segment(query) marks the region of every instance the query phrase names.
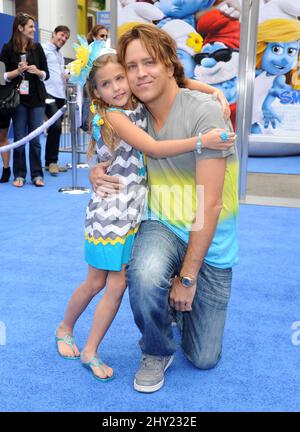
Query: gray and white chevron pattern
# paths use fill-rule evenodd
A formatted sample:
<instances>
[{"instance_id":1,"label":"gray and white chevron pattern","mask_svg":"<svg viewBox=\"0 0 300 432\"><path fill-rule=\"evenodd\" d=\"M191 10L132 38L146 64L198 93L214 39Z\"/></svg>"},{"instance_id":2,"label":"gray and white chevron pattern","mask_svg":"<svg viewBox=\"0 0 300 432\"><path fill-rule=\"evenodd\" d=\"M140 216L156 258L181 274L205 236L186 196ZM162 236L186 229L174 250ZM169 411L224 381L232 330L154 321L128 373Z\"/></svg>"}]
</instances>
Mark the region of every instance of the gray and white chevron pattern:
<instances>
[{"instance_id":1,"label":"gray and white chevron pattern","mask_svg":"<svg viewBox=\"0 0 300 432\"><path fill-rule=\"evenodd\" d=\"M126 186L120 193L110 197L104 198L94 193L93 194L86 210L85 231L85 236L89 239L96 241L100 239L106 240L107 238L114 240L120 237L125 237L129 231L134 230L140 223L146 205L147 189L147 185L146 176L141 174L144 164L143 158L140 152L134 149L125 142L121 140L113 154L109 149L102 141L97 143L96 150L99 160L108 160L110 155L112 162L106 173L111 175L120 177L122 183ZM126 112L131 121L141 128L145 129L147 125L145 108L140 103L136 110Z\"/></svg>"}]
</instances>

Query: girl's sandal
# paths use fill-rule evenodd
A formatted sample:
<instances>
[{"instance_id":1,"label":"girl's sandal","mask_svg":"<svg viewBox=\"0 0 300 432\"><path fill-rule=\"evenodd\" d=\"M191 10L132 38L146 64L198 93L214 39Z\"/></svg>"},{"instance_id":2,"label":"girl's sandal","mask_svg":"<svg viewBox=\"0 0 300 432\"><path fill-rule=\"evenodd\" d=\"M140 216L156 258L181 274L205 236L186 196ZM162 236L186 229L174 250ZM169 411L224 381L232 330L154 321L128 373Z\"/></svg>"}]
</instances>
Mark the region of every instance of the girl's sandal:
<instances>
[{"instance_id":1,"label":"girl's sandal","mask_svg":"<svg viewBox=\"0 0 300 432\"><path fill-rule=\"evenodd\" d=\"M104 365L103 361L99 359L97 355L93 356L91 360L87 362L85 361L84 360L82 354L80 357L82 363L84 367L91 371L95 379L104 383L113 380L115 377L114 372L112 376L109 376L105 378L102 378L96 375L93 370L92 367L96 367L101 369L104 373L106 373L104 368L103 365Z\"/></svg>"},{"instance_id":2,"label":"girl's sandal","mask_svg":"<svg viewBox=\"0 0 300 432\"><path fill-rule=\"evenodd\" d=\"M80 357L80 355L75 355L75 342L74 338L71 333L67 333L64 337L61 338L57 336L57 329L55 332L55 337L56 347L59 354L62 358L69 360L78 360ZM62 342L66 344L67 345L71 346L74 356L66 356L61 354L58 347L58 342Z\"/></svg>"}]
</instances>

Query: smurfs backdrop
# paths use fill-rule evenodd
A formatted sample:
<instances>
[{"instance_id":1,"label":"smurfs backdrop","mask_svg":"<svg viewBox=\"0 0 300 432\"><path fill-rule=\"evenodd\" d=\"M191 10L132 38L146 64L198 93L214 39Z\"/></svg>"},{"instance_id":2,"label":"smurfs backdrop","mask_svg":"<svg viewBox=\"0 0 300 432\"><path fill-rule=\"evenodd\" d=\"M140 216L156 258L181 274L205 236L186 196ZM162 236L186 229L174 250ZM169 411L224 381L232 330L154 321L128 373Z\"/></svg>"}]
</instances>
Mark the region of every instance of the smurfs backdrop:
<instances>
[{"instance_id":1,"label":"smurfs backdrop","mask_svg":"<svg viewBox=\"0 0 300 432\"><path fill-rule=\"evenodd\" d=\"M188 77L205 82L222 90L230 103L232 124L235 129L238 92L238 74L240 39L240 23L242 0L162 0L156 1L118 0L118 25L119 35L138 23L153 23L168 32L177 43L179 57ZM251 130L252 134L280 136L300 136L300 44L300 0L260 0L260 6L253 109ZM300 146L290 144L258 145L250 143L249 155L287 155L300 153Z\"/></svg>"},{"instance_id":2,"label":"smurfs backdrop","mask_svg":"<svg viewBox=\"0 0 300 432\"><path fill-rule=\"evenodd\" d=\"M155 24L170 34L176 42L178 56L182 63L187 77L200 80L214 86L222 89L230 103L232 112L231 119L234 127L235 123L237 92L238 61L240 34L240 26L239 21L241 9L240 0L229 0L225 1L215 0L171 0L149 1L119 0L118 15L118 36L136 24L142 22Z\"/></svg>"},{"instance_id":3,"label":"smurfs backdrop","mask_svg":"<svg viewBox=\"0 0 300 432\"><path fill-rule=\"evenodd\" d=\"M284 136L299 137L300 131L300 76L299 72L300 60L300 47L299 43L300 37L300 0L260 0L260 6L257 45L253 108L251 133L277 137ZM251 143L249 150L249 155L285 155L300 154L300 146L291 144L273 145L273 147Z\"/></svg>"},{"instance_id":4,"label":"smurfs backdrop","mask_svg":"<svg viewBox=\"0 0 300 432\"><path fill-rule=\"evenodd\" d=\"M300 0L265 0L260 2L260 8L258 32L256 62L254 104L252 122L252 133L256 133L268 135L299 135L300 127L300 86L299 71L300 7Z\"/></svg>"}]
</instances>

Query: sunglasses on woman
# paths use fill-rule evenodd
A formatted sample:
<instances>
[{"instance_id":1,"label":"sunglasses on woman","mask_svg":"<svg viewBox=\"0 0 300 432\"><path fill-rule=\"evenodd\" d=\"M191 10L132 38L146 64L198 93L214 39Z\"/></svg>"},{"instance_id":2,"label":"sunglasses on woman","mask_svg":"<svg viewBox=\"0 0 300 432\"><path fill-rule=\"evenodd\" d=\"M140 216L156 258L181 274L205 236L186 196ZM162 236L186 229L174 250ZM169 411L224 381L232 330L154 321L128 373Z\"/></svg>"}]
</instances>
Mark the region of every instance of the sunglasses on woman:
<instances>
[{"instance_id":1,"label":"sunglasses on woman","mask_svg":"<svg viewBox=\"0 0 300 432\"><path fill-rule=\"evenodd\" d=\"M107 34L101 34L99 35L101 39L102 39L106 38L107 40L108 36Z\"/></svg>"}]
</instances>

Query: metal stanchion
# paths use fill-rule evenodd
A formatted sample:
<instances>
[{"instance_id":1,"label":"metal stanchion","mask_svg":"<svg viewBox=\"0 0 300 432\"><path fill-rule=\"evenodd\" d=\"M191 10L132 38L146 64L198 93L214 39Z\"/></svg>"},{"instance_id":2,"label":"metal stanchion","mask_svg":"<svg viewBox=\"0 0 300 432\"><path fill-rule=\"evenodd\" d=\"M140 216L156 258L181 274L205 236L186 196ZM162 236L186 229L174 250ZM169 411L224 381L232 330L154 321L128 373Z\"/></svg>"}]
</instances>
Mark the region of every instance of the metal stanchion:
<instances>
[{"instance_id":1,"label":"metal stanchion","mask_svg":"<svg viewBox=\"0 0 300 432\"><path fill-rule=\"evenodd\" d=\"M77 157L78 159L77 148L78 143L77 140L78 138L77 131L76 111L77 107L77 95L76 86L68 86L67 98L69 110L70 120L70 125L72 152L72 187L64 187L59 189L59 193L76 194L80 194L89 193L90 189L82 187L77 186Z\"/></svg>"},{"instance_id":2,"label":"metal stanchion","mask_svg":"<svg viewBox=\"0 0 300 432\"><path fill-rule=\"evenodd\" d=\"M77 164L77 168L80 169L89 168L89 165L85 162L82 161L81 158L84 148L83 137L83 135L79 128L78 127L77 132L79 146L78 159Z\"/></svg>"}]
</instances>

